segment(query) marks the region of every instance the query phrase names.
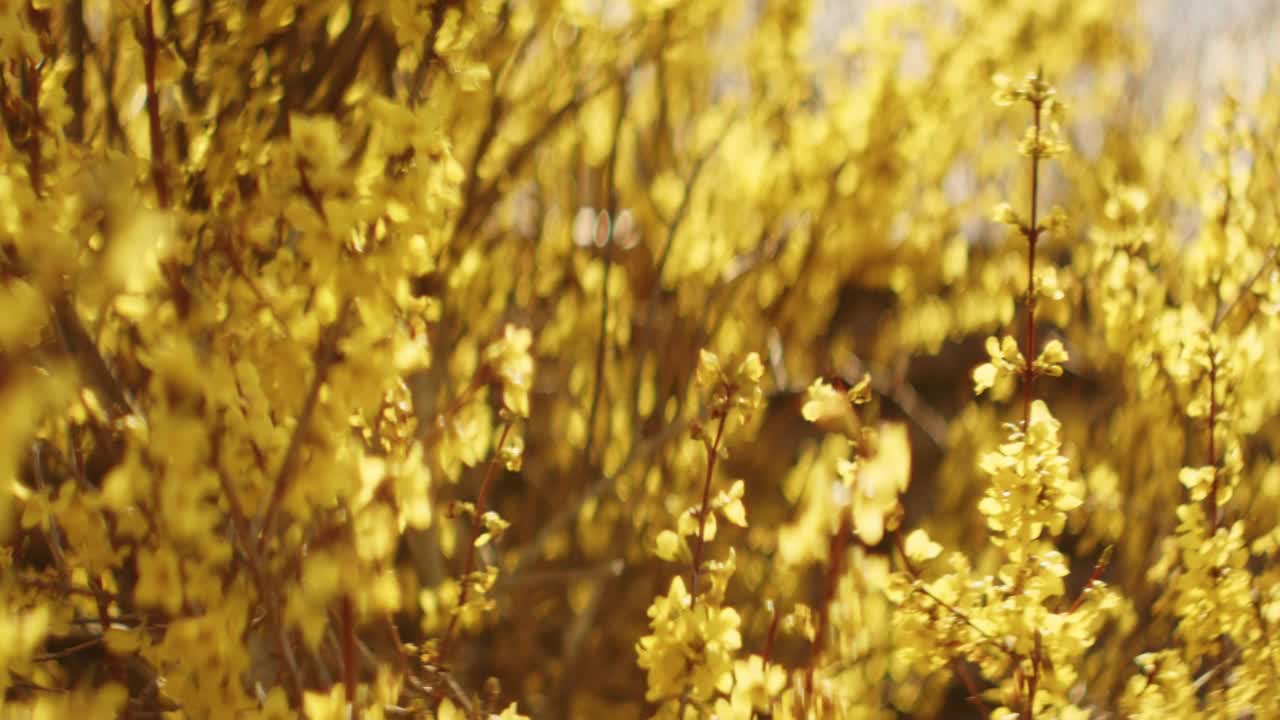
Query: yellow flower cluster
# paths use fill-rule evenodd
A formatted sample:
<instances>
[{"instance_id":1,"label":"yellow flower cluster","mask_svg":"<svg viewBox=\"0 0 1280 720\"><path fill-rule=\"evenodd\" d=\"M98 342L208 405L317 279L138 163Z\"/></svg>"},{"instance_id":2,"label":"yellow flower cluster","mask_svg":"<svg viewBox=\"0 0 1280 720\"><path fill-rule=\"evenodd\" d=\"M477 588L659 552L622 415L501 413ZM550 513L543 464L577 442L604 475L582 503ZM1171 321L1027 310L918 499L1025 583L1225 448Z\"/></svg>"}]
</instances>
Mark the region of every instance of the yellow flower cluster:
<instances>
[{"instance_id":1,"label":"yellow flower cluster","mask_svg":"<svg viewBox=\"0 0 1280 720\"><path fill-rule=\"evenodd\" d=\"M832 3L729 0L12 0L0 3L0 717L615 719L825 720L910 718L1279 717L1280 514L1280 181L1280 92L1222 97L1207 124L1193 106L1170 105L1154 118L1125 111L1144 54L1137 3L1108 0L986 0L882 3L836 34Z\"/></svg>"}]
</instances>

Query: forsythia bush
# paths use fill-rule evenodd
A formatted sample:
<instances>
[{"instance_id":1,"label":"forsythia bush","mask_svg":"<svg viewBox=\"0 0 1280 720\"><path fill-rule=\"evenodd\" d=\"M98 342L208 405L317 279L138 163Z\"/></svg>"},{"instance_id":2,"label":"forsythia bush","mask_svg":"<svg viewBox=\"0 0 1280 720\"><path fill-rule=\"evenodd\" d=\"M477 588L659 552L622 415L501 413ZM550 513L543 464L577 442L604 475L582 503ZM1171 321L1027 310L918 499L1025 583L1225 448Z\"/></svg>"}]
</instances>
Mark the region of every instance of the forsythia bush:
<instances>
[{"instance_id":1,"label":"forsythia bush","mask_svg":"<svg viewBox=\"0 0 1280 720\"><path fill-rule=\"evenodd\" d=\"M1280 718L1280 264L1280 90L1246 103L1227 94L1212 113L1180 104L1147 121L1125 98L1145 55L1135 7L1113 0L919 0L870 11L832 47L817 47L824 12L811 0L0 0L0 716L18 718L779 718Z\"/></svg>"}]
</instances>

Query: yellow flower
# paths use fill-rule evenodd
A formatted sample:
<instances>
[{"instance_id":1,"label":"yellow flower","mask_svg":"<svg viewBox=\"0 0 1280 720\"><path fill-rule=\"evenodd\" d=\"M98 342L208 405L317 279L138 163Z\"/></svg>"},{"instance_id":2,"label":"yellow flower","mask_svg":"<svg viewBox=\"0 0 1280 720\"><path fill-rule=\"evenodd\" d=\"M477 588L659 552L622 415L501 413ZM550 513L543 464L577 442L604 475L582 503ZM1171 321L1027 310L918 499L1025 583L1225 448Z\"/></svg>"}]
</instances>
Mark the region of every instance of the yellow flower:
<instances>
[{"instance_id":1,"label":"yellow flower","mask_svg":"<svg viewBox=\"0 0 1280 720\"><path fill-rule=\"evenodd\" d=\"M923 529L917 529L908 535L904 543L905 552L909 558L918 563L936 558L942 551L941 545L932 541Z\"/></svg>"},{"instance_id":2,"label":"yellow flower","mask_svg":"<svg viewBox=\"0 0 1280 720\"><path fill-rule=\"evenodd\" d=\"M532 333L526 328L520 328L513 325L506 325L502 339L490 345L486 351L485 358L502 381L504 406L520 417L529 417L529 393L531 388L534 363L529 351L532 341Z\"/></svg>"},{"instance_id":3,"label":"yellow flower","mask_svg":"<svg viewBox=\"0 0 1280 720\"><path fill-rule=\"evenodd\" d=\"M1060 340L1055 339L1048 342L1033 364L1036 373L1049 376L1061 376L1063 372L1062 364L1070 358Z\"/></svg>"},{"instance_id":4,"label":"yellow flower","mask_svg":"<svg viewBox=\"0 0 1280 720\"><path fill-rule=\"evenodd\" d=\"M141 606L161 609L172 615L177 614L182 607L184 582L178 557L169 547L163 546L153 550L145 549L140 551L137 559L139 580L134 592L135 599Z\"/></svg>"},{"instance_id":5,"label":"yellow flower","mask_svg":"<svg viewBox=\"0 0 1280 720\"><path fill-rule=\"evenodd\" d=\"M907 428L903 423L885 423L879 428L874 454L856 463L841 463L840 475L851 488L851 502L855 531L863 542L869 545L877 545L883 537L887 521L898 508L898 498L906 489L910 480L911 456Z\"/></svg>"},{"instance_id":6,"label":"yellow flower","mask_svg":"<svg viewBox=\"0 0 1280 720\"><path fill-rule=\"evenodd\" d=\"M977 367L973 372L975 395L993 387L1000 378L1015 376L1024 371L1026 362L1017 346L1017 341L1012 337L1006 336L1000 339L988 337L985 345L990 361Z\"/></svg>"},{"instance_id":7,"label":"yellow flower","mask_svg":"<svg viewBox=\"0 0 1280 720\"><path fill-rule=\"evenodd\" d=\"M350 715L350 707L345 698L345 689L341 683L336 683L326 692L307 691L304 695L303 702L305 716L309 720L344 720Z\"/></svg>"}]
</instances>

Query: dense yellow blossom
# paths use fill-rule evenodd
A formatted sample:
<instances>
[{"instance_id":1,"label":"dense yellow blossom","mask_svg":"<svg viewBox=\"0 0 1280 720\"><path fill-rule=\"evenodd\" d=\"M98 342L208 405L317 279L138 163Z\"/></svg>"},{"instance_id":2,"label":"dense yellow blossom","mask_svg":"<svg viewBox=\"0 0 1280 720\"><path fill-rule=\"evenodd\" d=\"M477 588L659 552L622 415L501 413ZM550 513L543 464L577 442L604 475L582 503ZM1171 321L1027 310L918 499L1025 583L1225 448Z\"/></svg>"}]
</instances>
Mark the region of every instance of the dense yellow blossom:
<instances>
[{"instance_id":1,"label":"dense yellow blossom","mask_svg":"<svg viewBox=\"0 0 1280 720\"><path fill-rule=\"evenodd\" d=\"M1280 715L1280 465L1280 191L1280 94L1270 87L1252 100L1223 88L1213 106L1167 105L1152 119L1126 110L1146 52L1136 4L1111 0L911 0L878 5L835 34L832 3L675 0L12 0L0 3L0 717L801 719L922 717L1059 718L1260 718Z\"/></svg>"}]
</instances>

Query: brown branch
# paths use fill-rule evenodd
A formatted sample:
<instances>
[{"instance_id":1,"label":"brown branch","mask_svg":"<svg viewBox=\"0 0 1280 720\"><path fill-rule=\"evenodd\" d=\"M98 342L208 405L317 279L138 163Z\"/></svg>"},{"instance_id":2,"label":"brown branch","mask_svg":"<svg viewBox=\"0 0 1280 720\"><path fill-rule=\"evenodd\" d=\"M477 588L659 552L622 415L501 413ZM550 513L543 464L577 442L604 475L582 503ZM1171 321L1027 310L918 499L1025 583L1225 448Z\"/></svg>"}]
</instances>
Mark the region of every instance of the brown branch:
<instances>
[{"instance_id":1,"label":"brown branch","mask_svg":"<svg viewBox=\"0 0 1280 720\"><path fill-rule=\"evenodd\" d=\"M1113 552L1114 546L1108 545L1104 550L1101 556L1095 564L1090 576L1082 588L1076 599L1067 611L1068 615L1073 614L1082 605L1087 594L1098 581L1109 565Z\"/></svg>"},{"instance_id":2,"label":"brown branch","mask_svg":"<svg viewBox=\"0 0 1280 720\"><path fill-rule=\"evenodd\" d=\"M51 304L51 312L54 326L66 352L74 359L83 378L107 405L106 409L113 420L133 411L133 407L124 388L115 377L106 361L101 354L94 340L84 326L74 308L71 296L67 293L61 293L55 297Z\"/></svg>"},{"instance_id":3,"label":"brown branch","mask_svg":"<svg viewBox=\"0 0 1280 720\"><path fill-rule=\"evenodd\" d=\"M447 659L458 620L468 599L476 553L475 541L478 537L483 526L483 516L485 512L488 492L497 467L501 460L502 451L513 425L508 421L503 427L496 447L481 484L472 516L472 537L467 546L462 575L462 581L458 604L453 613L441 644L438 662L443 665Z\"/></svg>"},{"instance_id":4,"label":"brown branch","mask_svg":"<svg viewBox=\"0 0 1280 720\"><path fill-rule=\"evenodd\" d=\"M667 236L655 270L654 286L651 292L650 305L651 309L662 286L662 276L670 256L676 235L686 216L691 202L694 187L706 164L716 153L727 134L727 128L717 138L705 154L697 159L684 186L684 192L675 213L668 223ZM736 122L738 115L730 123ZM652 326L652 317L648 323Z\"/></svg>"},{"instance_id":5,"label":"brown branch","mask_svg":"<svg viewBox=\"0 0 1280 720\"><path fill-rule=\"evenodd\" d=\"M708 457L699 517L698 533L695 539L692 555L692 567L690 591L690 596L696 599L698 592L698 582L702 557L705 545L704 535L706 519L709 511L710 489L719 453L720 446L730 410L727 405L720 412L719 422L714 441L708 444L704 438L704 444Z\"/></svg>"},{"instance_id":6,"label":"brown branch","mask_svg":"<svg viewBox=\"0 0 1280 720\"><path fill-rule=\"evenodd\" d=\"M51 513L48 518L49 525L47 535L47 542L56 567L65 584L71 586L72 569L66 558L61 539L61 533L56 517ZM104 636L110 627L111 621L109 614L110 599L96 577L89 575L88 580L89 589L95 601L101 632ZM32 472L37 491L48 492L43 470L43 462L40 442L33 442L32 447ZM113 657L112 664L114 672L119 676L123 674L123 669L118 658Z\"/></svg>"},{"instance_id":7,"label":"brown branch","mask_svg":"<svg viewBox=\"0 0 1280 720\"><path fill-rule=\"evenodd\" d=\"M355 705L356 691L356 685L358 681L358 672L356 656L356 642L354 609L350 594L344 594L341 599L339 609L341 636L341 647L343 679L346 701L351 704L354 720L359 720L359 712Z\"/></svg>"},{"instance_id":8,"label":"brown branch","mask_svg":"<svg viewBox=\"0 0 1280 720\"><path fill-rule=\"evenodd\" d=\"M895 546L908 573L915 582L912 590L921 593L952 614L958 619L977 633L986 643L991 645L1013 658L1019 658L1016 654L999 643L996 638L976 625L965 613L946 601L938 597L924 585L906 553L905 548L900 532L894 531L893 536Z\"/></svg>"},{"instance_id":9,"label":"brown branch","mask_svg":"<svg viewBox=\"0 0 1280 720\"><path fill-rule=\"evenodd\" d=\"M94 647L103 643L105 639L105 635L98 635L71 646L55 651L34 655L30 658L32 662L45 662L57 660L65 658L80 652Z\"/></svg>"},{"instance_id":10,"label":"brown branch","mask_svg":"<svg viewBox=\"0 0 1280 720\"><path fill-rule=\"evenodd\" d=\"M444 12L450 4L450 0L435 0L430 9L430 22L431 26L424 38L421 57L412 77L409 88L410 96L410 105L415 106L422 101L429 89L427 81L430 68L439 59L434 48L438 32L443 20Z\"/></svg>"},{"instance_id":11,"label":"brown branch","mask_svg":"<svg viewBox=\"0 0 1280 720\"><path fill-rule=\"evenodd\" d=\"M318 403L320 392L332 368L339 360L339 354L336 347L341 326L351 305L349 300L343 307L334 323L322 332L313 355L315 371L280 467L273 483L273 490L259 525L256 547L258 552L262 551L272 531L272 525L289 487L295 465L303 443L304 436L308 429Z\"/></svg>"},{"instance_id":12,"label":"brown branch","mask_svg":"<svg viewBox=\"0 0 1280 720\"><path fill-rule=\"evenodd\" d=\"M1218 460L1215 441L1216 427L1216 419L1218 412L1216 397L1216 387L1218 366L1215 347L1211 336L1208 348L1210 363L1208 378L1209 390L1208 433L1208 460L1212 475L1211 489L1207 499L1210 509L1210 535L1216 533L1220 519L1220 510L1217 497L1220 477L1217 464Z\"/></svg>"},{"instance_id":13,"label":"brown branch","mask_svg":"<svg viewBox=\"0 0 1280 720\"><path fill-rule=\"evenodd\" d=\"M303 160L300 156L296 165L300 180L300 189L304 197L312 208L320 217L323 221L327 223L327 217L320 194L316 191L309 181Z\"/></svg>"},{"instance_id":14,"label":"brown branch","mask_svg":"<svg viewBox=\"0 0 1280 720\"><path fill-rule=\"evenodd\" d=\"M653 281L648 300L644 326L647 332L654 332L658 308L658 301L662 291L662 279L677 233L687 215L695 185L706 164L718 149L726 133L722 133L704 155L697 159L684 185L684 190L674 215L667 223L666 238L654 272ZM643 370L643 365L638 365L633 383L632 412L633 420L639 416L641 379L640 374ZM736 115L733 121L738 120Z\"/></svg>"},{"instance_id":15,"label":"brown branch","mask_svg":"<svg viewBox=\"0 0 1280 720\"><path fill-rule=\"evenodd\" d=\"M159 107L157 99L156 78L157 45L155 34L154 11L154 0L146 0L144 8L144 30L142 41L151 155L152 173L159 203L162 208L169 207L169 191L165 177L163 160L164 146Z\"/></svg>"},{"instance_id":16,"label":"brown branch","mask_svg":"<svg viewBox=\"0 0 1280 720\"><path fill-rule=\"evenodd\" d=\"M366 26L364 17L354 8L347 26L327 54L332 58L332 67L337 69L333 74L325 73L329 78L329 83L318 108L321 112L336 113L343 98L357 76L360 66L377 26L377 22L369 22Z\"/></svg>"},{"instance_id":17,"label":"brown branch","mask_svg":"<svg viewBox=\"0 0 1280 720\"><path fill-rule=\"evenodd\" d=\"M763 665L767 668L769 664L774 646L781 615L773 605L772 600L768 604L772 617L766 637L765 645L762 654Z\"/></svg>"},{"instance_id":18,"label":"brown branch","mask_svg":"<svg viewBox=\"0 0 1280 720\"><path fill-rule=\"evenodd\" d=\"M609 287L614 253L613 243L617 212L616 173L621 131L628 104L628 95L624 86L620 91L618 114L613 130L613 140L608 163L606 198L604 212L608 228L603 250L604 266L601 293L601 309L599 335L595 358L594 379L587 422L587 434L583 455L585 460L589 463L594 440L596 420L604 381L604 368L608 347ZM598 227L593 227L593 242L598 232Z\"/></svg>"},{"instance_id":19,"label":"brown branch","mask_svg":"<svg viewBox=\"0 0 1280 720\"><path fill-rule=\"evenodd\" d=\"M1216 330L1230 313L1236 308L1269 267L1276 261L1278 252L1280 252L1280 244L1273 245L1258 268L1242 286L1229 305L1219 309L1215 316L1211 326L1211 330Z\"/></svg>"},{"instance_id":20,"label":"brown branch","mask_svg":"<svg viewBox=\"0 0 1280 720\"><path fill-rule=\"evenodd\" d=\"M99 85L103 88L102 97L106 136L105 144L109 146L113 140L119 143L119 147L129 154L133 152L123 125L114 95L111 91L115 86L118 57L112 45L101 51L91 36L85 38L87 56L93 58L98 73Z\"/></svg>"},{"instance_id":21,"label":"brown branch","mask_svg":"<svg viewBox=\"0 0 1280 720\"><path fill-rule=\"evenodd\" d=\"M469 384L443 412L437 415L432 427L423 435L422 442L424 449L430 449L440 440L444 432L446 420L456 413L469 401L476 391L485 385L488 376L484 367L473 375Z\"/></svg>"},{"instance_id":22,"label":"brown branch","mask_svg":"<svg viewBox=\"0 0 1280 720\"><path fill-rule=\"evenodd\" d=\"M1034 138L1032 147L1030 171L1031 178L1029 226L1023 230L1028 243L1027 274L1027 287L1025 301L1025 313L1026 317L1023 390L1024 419L1023 424L1024 431L1029 431L1035 369L1034 365L1035 351L1035 279L1034 274L1037 245L1040 233L1040 229L1037 223L1042 100L1037 95L1032 101L1034 113ZM1036 83L1041 79L1037 72Z\"/></svg>"},{"instance_id":23,"label":"brown branch","mask_svg":"<svg viewBox=\"0 0 1280 720\"><path fill-rule=\"evenodd\" d=\"M599 87L576 97L557 109L531 137L513 151L500 171L495 174L491 182L474 198L465 198L462 213L456 226L458 233L469 232L476 221L476 214L486 209L490 209L500 193L500 184L505 177L520 168L539 145L543 141L568 118L586 102L613 86L612 83L604 83Z\"/></svg>"},{"instance_id":24,"label":"brown branch","mask_svg":"<svg viewBox=\"0 0 1280 720\"><path fill-rule=\"evenodd\" d=\"M1028 242L1027 271L1027 287L1025 301L1025 311L1026 319L1023 382L1023 431L1029 434L1033 394L1033 386L1036 375L1035 312L1036 307L1035 268L1037 245L1042 230L1037 221L1038 209L1039 169L1042 151L1041 144L1042 112L1045 99L1041 91L1043 71L1037 70L1030 99L1033 110L1033 137L1031 149L1030 175L1029 224L1022 230ZM1037 649L1032 658L1032 675L1028 682L1028 694L1023 713L1028 720L1034 720L1034 697L1039 677L1039 637L1037 633ZM1022 581L1020 569L1018 583L1019 588Z\"/></svg>"},{"instance_id":25,"label":"brown branch","mask_svg":"<svg viewBox=\"0 0 1280 720\"><path fill-rule=\"evenodd\" d=\"M37 63L29 58L21 59L20 83L23 99L26 105L25 112L25 127L19 124L25 131L25 137L14 138L14 144L19 147L24 147L28 154L29 179L36 197L41 197L44 171L43 166L41 135L43 130L43 122L40 115L40 85L43 62ZM28 7L32 13L36 12L32 7Z\"/></svg>"},{"instance_id":26,"label":"brown branch","mask_svg":"<svg viewBox=\"0 0 1280 720\"><path fill-rule=\"evenodd\" d=\"M519 555L513 572L518 572L534 560L543 546L566 526L588 502L599 500L613 489L621 477L640 459L657 450L675 437L686 431L692 421L687 420L672 423L633 447L619 467L610 474L602 476L590 490L574 501L567 503L540 529L535 537Z\"/></svg>"},{"instance_id":27,"label":"brown branch","mask_svg":"<svg viewBox=\"0 0 1280 720\"><path fill-rule=\"evenodd\" d=\"M969 673L963 662L959 657L955 657L952 661L956 674L960 677L966 688L969 694L966 699L977 709L982 717L990 717L991 713L990 709L980 696L980 691L975 682Z\"/></svg>"},{"instance_id":28,"label":"brown branch","mask_svg":"<svg viewBox=\"0 0 1280 720\"><path fill-rule=\"evenodd\" d=\"M896 382L890 379L889 371L873 362L864 362L855 355L851 359L851 368L845 377L846 381L861 376L864 366L871 379L870 385L873 391L897 405L906 417L924 432L937 449L945 452L948 448L948 422L944 415L926 401L911 383L904 380Z\"/></svg>"},{"instance_id":29,"label":"brown branch","mask_svg":"<svg viewBox=\"0 0 1280 720\"><path fill-rule=\"evenodd\" d=\"M1027 680L1027 695L1025 703L1025 713L1028 718L1033 718L1035 709L1034 701L1040 677L1040 672L1042 661L1042 636L1038 628L1035 632L1035 639L1034 648L1031 657L1032 670L1030 676Z\"/></svg>"},{"instance_id":30,"label":"brown branch","mask_svg":"<svg viewBox=\"0 0 1280 720\"><path fill-rule=\"evenodd\" d=\"M65 16L67 27L67 43L75 64L67 79L66 86L68 104L74 112L66 131L67 137L76 143L83 139L86 107L85 79L86 71L86 43L87 29L84 19L84 0L68 0Z\"/></svg>"},{"instance_id":31,"label":"brown branch","mask_svg":"<svg viewBox=\"0 0 1280 720\"><path fill-rule=\"evenodd\" d=\"M241 549L250 572L250 576L266 608L267 616L275 627L275 637L277 648L288 674L295 702L302 699L302 687L301 676L287 638L287 630L281 621L280 602L261 567L258 546L248 539L249 523L230 478L223 470L219 461L222 436L222 432L214 432L209 464L214 468L230 510L231 529L236 543Z\"/></svg>"},{"instance_id":32,"label":"brown branch","mask_svg":"<svg viewBox=\"0 0 1280 720\"><path fill-rule=\"evenodd\" d=\"M851 528L851 519L850 510L846 506L841 515L840 524L836 532L829 540L829 549L828 568L825 589L819 608L818 621L815 630L815 636L806 665L805 676L805 697L812 697L814 672L823 651L830 610L836 591Z\"/></svg>"}]
</instances>

